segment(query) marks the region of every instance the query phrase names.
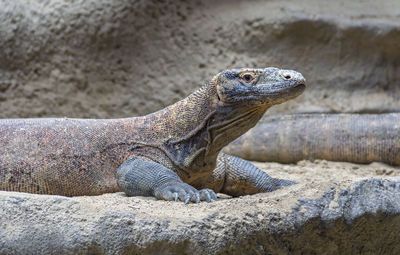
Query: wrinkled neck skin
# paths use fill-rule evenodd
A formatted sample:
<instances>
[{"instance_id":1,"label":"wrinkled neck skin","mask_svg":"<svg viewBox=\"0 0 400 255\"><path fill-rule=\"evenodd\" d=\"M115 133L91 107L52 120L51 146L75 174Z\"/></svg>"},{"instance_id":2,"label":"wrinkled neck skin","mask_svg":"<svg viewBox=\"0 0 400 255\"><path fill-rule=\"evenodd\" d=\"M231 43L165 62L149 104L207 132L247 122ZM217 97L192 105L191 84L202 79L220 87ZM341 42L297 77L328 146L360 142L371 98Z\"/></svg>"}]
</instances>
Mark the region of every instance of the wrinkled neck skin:
<instances>
[{"instance_id":1,"label":"wrinkled neck skin","mask_svg":"<svg viewBox=\"0 0 400 255\"><path fill-rule=\"evenodd\" d=\"M173 130L174 138L165 142L165 147L173 158L174 165L190 175L190 173L207 172L215 168L216 160L221 149L253 127L259 120L270 106L264 105L247 105L244 103L229 104L219 101L214 83L209 83L193 93L186 98L167 108L167 112L173 113L173 118L180 121L185 120L184 124L176 125L177 130ZM186 127L182 130L180 127Z\"/></svg>"}]
</instances>

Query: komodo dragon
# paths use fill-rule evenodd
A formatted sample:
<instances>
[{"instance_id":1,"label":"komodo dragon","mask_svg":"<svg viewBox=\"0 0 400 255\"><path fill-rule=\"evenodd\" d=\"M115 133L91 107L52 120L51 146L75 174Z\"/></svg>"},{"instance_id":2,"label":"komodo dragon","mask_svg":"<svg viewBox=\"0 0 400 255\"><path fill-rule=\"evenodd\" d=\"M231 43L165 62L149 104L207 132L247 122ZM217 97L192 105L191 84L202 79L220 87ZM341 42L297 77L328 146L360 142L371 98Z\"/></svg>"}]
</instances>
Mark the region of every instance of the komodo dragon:
<instances>
[{"instance_id":1,"label":"komodo dragon","mask_svg":"<svg viewBox=\"0 0 400 255\"><path fill-rule=\"evenodd\" d=\"M218 74L209 82L186 98L162 110L142 117L115 119L78 119L58 118L36 119L5 119L0 121L0 190L71 196L103 194L122 190L129 196L139 195L154 196L159 199L192 202L216 200L215 192L220 192L235 196L271 191L295 183L291 181L273 178L243 159L220 153L222 148L254 126L269 107L282 103L301 94L305 88L305 80L301 74L295 71L273 68L257 69L248 68L227 70Z\"/></svg>"},{"instance_id":2,"label":"komodo dragon","mask_svg":"<svg viewBox=\"0 0 400 255\"><path fill-rule=\"evenodd\" d=\"M224 152L249 160L264 161L272 161L284 163L293 163L305 159L322 159L334 161L344 161L358 163L370 163L375 161L382 162L392 165L400 165L400 113L374 114L318 114L299 114L276 116L269 116L261 120L257 126L224 148Z\"/></svg>"}]
</instances>

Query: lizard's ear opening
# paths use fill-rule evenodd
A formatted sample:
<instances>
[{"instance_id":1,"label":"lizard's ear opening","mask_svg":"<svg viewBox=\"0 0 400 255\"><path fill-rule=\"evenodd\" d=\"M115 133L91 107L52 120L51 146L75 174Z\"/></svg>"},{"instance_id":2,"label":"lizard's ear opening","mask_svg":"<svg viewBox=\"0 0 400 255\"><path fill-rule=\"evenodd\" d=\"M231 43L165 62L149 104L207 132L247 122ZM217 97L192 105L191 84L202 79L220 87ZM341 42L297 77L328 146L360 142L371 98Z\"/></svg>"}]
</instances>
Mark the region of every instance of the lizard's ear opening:
<instances>
[{"instance_id":1,"label":"lizard's ear opening","mask_svg":"<svg viewBox=\"0 0 400 255\"><path fill-rule=\"evenodd\" d=\"M211 83L214 87L216 91L216 94L218 102L224 101L223 100L224 94L224 90L223 85L226 81L225 79L221 79L221 73L220 73L215 76L214 77L211 81Z\"/></svg>"},{"instance_id":2,"label":"lizard's ear opening","mask_svg":"<svg viewBox=\"0 0 400 255\"><path fill-rule=\"evenodd\" d=\"M224 82L219 82L216 87L216 89L218 101L223 102L228 102L229 100L229 93L230 91L226 83Z\"/></svg>"}]
</instances>

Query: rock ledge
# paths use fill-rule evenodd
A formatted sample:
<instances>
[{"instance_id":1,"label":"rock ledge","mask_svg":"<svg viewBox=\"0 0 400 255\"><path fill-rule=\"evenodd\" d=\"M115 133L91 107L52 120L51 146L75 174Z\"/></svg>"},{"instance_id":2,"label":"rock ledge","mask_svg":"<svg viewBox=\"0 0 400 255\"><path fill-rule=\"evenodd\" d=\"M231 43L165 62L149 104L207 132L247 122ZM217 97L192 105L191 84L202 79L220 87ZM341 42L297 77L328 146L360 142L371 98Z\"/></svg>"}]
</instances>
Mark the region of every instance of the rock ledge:
<instances>
[{"instance_id":1,"label":"rock ledge","mask_svg":"<svg viewBox=\"0 0 400 255\"><path fill-rule=\"evenodd\" d=\"M192 254L241 254L320 253L330 254L345 253L377 253L392 254L400 252L400 178L378 177L383 167L389 175L397 175L400 170L379 164L364 166L352 164L320 161L315 163L305 162L288 166L272 163L261 165L269 168L272 175L290 175L302 184L296 185L274 192L236 198L227 198L221 194L218 202L186 205L180 203L160 201L145 197L127 197L122 193L107 194L93 197L67 197L7 192L0 192L0 254ZM333 176L340 171L351 173L359 177L348 178L341 173L342 182L332 179L323 180L324 176ZM316 175L310 169L321 172L320 176Z\"/></svg>"}]
</instances>

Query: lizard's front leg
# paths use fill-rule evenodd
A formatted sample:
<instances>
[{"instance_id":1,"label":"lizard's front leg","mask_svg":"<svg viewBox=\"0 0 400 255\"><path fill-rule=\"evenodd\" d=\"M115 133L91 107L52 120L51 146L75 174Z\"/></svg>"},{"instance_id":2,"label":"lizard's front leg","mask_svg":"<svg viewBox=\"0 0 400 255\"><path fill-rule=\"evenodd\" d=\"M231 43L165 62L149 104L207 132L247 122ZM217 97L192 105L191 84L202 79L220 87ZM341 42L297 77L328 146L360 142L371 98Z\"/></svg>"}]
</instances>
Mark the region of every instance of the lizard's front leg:
<instances>
[{"instance_id":1,"label":"lizard's front leg","mask_svg":"<svg viewBox=\"0 0 400 255\"><path fill-rule=\"evenodd\" d=\"M217 197L213 190L207 189L198 190L188 184L184 183L174 171L162 165L152 161L134 157L121 164L117 171L116 176L118 186L129 196L141 195L144 196L154 196L159 199L168 200L182 201L186 204L190 201L198 203L202 200L211 201L211 199L217 200Z\"/></svg>"},{"instance_id":2,"label":"lizard's front leg","mask_svg":"<svg viewBox=\"0 0 400 255\"><path fill-rule=\"evenodd\" d=\"M217 166L214 172L218 173L225 174L224 183L220 192L230 195L235 196L248 195L263 192L270 192L289 185L296 184L296 182L288 180L273 178L249 162L243 159L223 153L220 153L218 157Z\"/></svg>"}]
</instances>

